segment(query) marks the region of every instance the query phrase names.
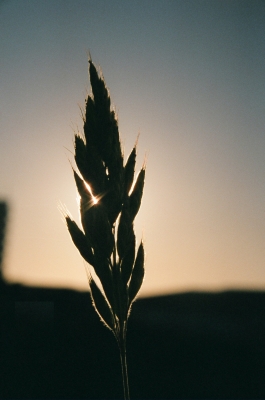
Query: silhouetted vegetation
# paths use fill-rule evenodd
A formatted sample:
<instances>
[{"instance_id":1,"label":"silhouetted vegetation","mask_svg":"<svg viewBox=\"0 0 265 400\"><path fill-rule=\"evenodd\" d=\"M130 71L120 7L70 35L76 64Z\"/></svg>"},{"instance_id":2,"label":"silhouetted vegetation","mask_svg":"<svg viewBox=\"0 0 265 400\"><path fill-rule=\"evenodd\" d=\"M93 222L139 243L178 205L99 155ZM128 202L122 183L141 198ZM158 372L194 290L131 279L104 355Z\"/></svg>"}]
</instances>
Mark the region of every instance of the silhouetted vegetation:
<instances>
[{"instance_id":1,"label":"silhouetted vegetation","mask_svg":"<svg viewBox=\"0 0 265 400\"><path fill-rule=\"evenodd\" d=\"M80 197L80 212L83 231L68 214L66 218L67 225L73 241L83 258L92 267L88 270L90 290L93 304L102 321L113 333L117 341L120 352L125 399L129 399L129 391L126 356L126 339L127 323L132 303L141 287L144 275L144 249L142 241L136 253L136 241L133 224L140 207L143 191L145 175L145 166L141 169L135 181L136 147L133 148L125 164L119 136L118 124L115 113L111 108L111 101L103 77L100 77L91 59L89 59L89 69L92 94L87 97L84 115L84 135L75 134L75 161L82 178L74 170L74 177ZM99 284L93 273L98 277Z\"/></svg>"}]
</instances>

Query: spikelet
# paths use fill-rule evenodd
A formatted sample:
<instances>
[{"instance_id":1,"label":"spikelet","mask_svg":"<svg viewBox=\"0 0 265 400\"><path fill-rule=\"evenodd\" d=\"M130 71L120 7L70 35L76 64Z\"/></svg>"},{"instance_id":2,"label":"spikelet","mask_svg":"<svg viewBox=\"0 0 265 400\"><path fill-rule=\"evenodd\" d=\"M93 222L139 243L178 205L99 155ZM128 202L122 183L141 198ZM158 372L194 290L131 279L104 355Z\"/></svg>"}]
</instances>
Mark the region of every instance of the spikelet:
<instances>
[{"instance_id":1,"label":"spikelet","mask_svg":"<svg viewBox=\"0 0 265 400\"><path fill-rule=\"evenodd\" d=\"M74 171L74 176L76 184L77 189L82 201L86 204L86 207L90 207L94 203L93 198L88 188L83 180L83 179L80 178L78 174Z\"/></svg>"},{"instance_id":2,"label":"spikelet","mask_svg":"<svg viewBox=\"0 0 265 400\"><path fill-rule=\"evenodd\" d=\"M126 196L128 195L130 190L133 183L134 177L135 168L136 160L136 145L132 150L129 156L124 169L124 195Z\"/></svg>"},{"instance_id":3,"label":"spikelet","mask_svg":"<svg viewBox=\"0 0 265 400\"><path fill-rule=\"evenodd\" d=\"M94 100L94 107L96 134L94 138L94 144L96 148L103 160L108 166L111 153L111 147L112 137L110 127L110 100L106 86L103 79L99 77L96 69L94 65L90 59L89 64L90 79Z\"/></svg>"},{"instance_id":4,"label":"spikelet","mask_svg":"<svg viewBox=\"0 0 265 400\"><path fill-rule=\"evenodd\" d=\"M96 196L104 193L107 179L106 174L105 168L100 158L95 150L93 145L86 146L83 138L78 135L75 135L75 158L76 164L80 172L84 179L90 186L93 192L93 195Z\"/></svg>"},{"instance_id":5,"label":"spikelet","mask_svg":"<svg viewBox=\"0 0 265 400\"><path fill-rule=\"evenodd\" d=\"M125 206L122 211L119 222L117 238L117 248L120 259L122 259L125 255L127 251L130 247L132 242L134 239L133 225L131 215L129 209Z\"/></svg>"},{"instance_id":6,"label":"spikelet","mask_svg":"<svg viewBox=\"0 0 265 400\"><path fill-rule=\"evenodd\" d=\"M109 262L104 258L100 256L95 256L95 260L93 265L95 272L98 277L100 281L105 294L109 302L113 308L114 309L115 309L115 305L116 303L114 297L114 287L112 271L110 268Z\"/></svg>"},{"instance_id":7,"label":"spikelet","mask_svg":"<svg viewBox=\"0 0 265 400\"><path fill-rule=\"evenodd\" d=\"M115 327L113 314L109 305L106 300L105 296L102 293L91 276L90 277L89 282L91 298L92 298L92 302L95 309L103 323L111 330L113 331Z\"/></svg>"},{"instance_id":8,"label":"spikelet","mask_svg":"<svg viewBox=\"0 0 265 400\"><path fill-rule=\"evenodd\" d=\"M100 254L107 259L109 259L114 247L114 238L112 233L112 229L110 224L108 218L104 205L99 204L101 203L94 204L90 207L87 208L85 203L83 206L83 200L81 200L81 219L82 223L85 233L89 240L96 254Z\"/></svg>"},{"instance_id":9,"label":"spikelet","mask_svg":"<svg viewBox=\"0 0 265 400\"><path fill-rule=\"evenodd\" d=\"M129 207L132 219L134 219L139 210L141 203L141 202L143 191L145 176L145 168L143 167L139 173L131 195L129 197Z\"/></svg>"},{"instance_id":10,"label":"spikelet","mask_svg":"<svg viewBox=\"0 0 265 400\"><path fill-rule=\"evenodd\" d=\"M132 273L131 279L129 283L128 293L129 299L129 304L131 304L134 299L139 291L143 281L144 275L144 249L142 241L138 249L137 255Z\"/></svg>"},{"instance_id":11,"label":"spikelet","mask_svg":"<svg viewBox=\"0 0 265 400\"><path fill-rule=\"evenodd\" d=\"M134 233L133 233L131 242L130 243L127 247L126 252L122 260L121 261L121 274L122 280L125 286L128 282L131 276L135 258L135 250L136 242Z\"/></svg>"},{"instance_id":12,"label":"spikelet","mask_svg":"<svg viewBox=\"0 0 265 400\"><path fill-rule=\"evenodd\" d=\"M84 133L86 141L86 143L90 143L95 146L96 145L97 135L97 131L96 114L94 101L91 96L88 96L87 100L86 101L86 107L84 119Z\"/></svg>"},{"instance_id":13,"label":"spikelet","mask_svg":"<svg viewBox=\"0 0 265 400\"><path fill-rule=\"evenodd\" d=\"M74 243L81 255L89 264L93 265L94 263L94 257L91 246L87 238L74 221L68 216L66 216L66 221L69 232Z\"/></svg>"}]
</instances>

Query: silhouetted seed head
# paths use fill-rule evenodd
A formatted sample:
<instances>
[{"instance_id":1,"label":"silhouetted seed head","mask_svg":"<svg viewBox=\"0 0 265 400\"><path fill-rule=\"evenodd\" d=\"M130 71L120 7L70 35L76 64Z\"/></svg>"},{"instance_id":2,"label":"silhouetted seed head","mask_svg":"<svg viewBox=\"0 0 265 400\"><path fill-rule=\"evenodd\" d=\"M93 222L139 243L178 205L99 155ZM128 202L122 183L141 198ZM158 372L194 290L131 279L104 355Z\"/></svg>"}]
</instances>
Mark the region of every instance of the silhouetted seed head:
<instances>
[{"instance_id":1,"label":"silhouetted seed head","mask_svg":"<svg viewBox=\"0 0 265 400\"><path fill-rule=\"evenodd\" d=\"M142 284L144 276L144 249L142 241L138 249L137 255L132 273L131 279L129 283L128 293L129 299L129 304L131 304L133 300L134 300Z\"/></svg>"},{"instance_id":2,"label":"silhouetted seed head","mask_svg":"<svg viewBox=\"0 0 265 400\"><path fill-rule=\"evenodd\" d=\"M94 258L90 243L85 235L79 228L75 222L68 216L66 216L66 221L69 232L74 243L81 255L89 264L93 265L94 263Z\"/></svg>"},{"instance_id":3,"label":"silhouetted seed head","mask_svg":"<svg viewBox=\"0 0 265 400\"><path fill-rule=\"evenodd\" d=\"M144 275L144 253L143 242L139 246L136 257L136 241L133 224L134 219L140 207L143 191L145 176L145 166L140 170L133 188L136 160L136 144L132 150L125 165L121 145L117 119L115 113L111 108L109 93L104 80L97 70L90 57L89 64L89 70L92 94L87 97L84 115L84 137L75 134L75 161L82 178L74 170L74 176L78 192L81 198L80 203L81 220L84 233L67 214L66 219L67 226L73 241L82 256L93 268L99 282L99 287L90 275L89 280L91 295L94 306L101 319L113 332L119 344L125 343L127 321L131 305L141 287Z\"/></svg>"}]
</instances>

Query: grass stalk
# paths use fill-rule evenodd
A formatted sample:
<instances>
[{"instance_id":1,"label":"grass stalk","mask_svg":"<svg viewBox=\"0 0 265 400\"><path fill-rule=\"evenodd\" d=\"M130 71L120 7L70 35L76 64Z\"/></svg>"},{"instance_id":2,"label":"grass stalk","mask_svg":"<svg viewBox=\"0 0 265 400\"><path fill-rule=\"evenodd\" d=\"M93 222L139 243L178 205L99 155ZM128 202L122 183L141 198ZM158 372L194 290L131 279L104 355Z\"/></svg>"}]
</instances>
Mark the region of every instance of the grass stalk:
<instances>
[{"instance_id":1,"label":"grass stalk","mask_svg":"<svg viewBox=\"0 0 265 400\"><path fill-rule=\"evenodd\" d=\"M123 382L124 396L124 400L128 400L130 399L129 390L128 374L127 365L126 346L126 333L123 333L121 336L119 343L120 358L121 362L122 376Z\"/></svg>"},{"instance_id":2,"label":"grass stalk","mask_svg":"<svg viewBox=\"0 0 265 400\"><path fill-rule=\"evenodd\" d=\"M74 177L80 197L80 209L82 228L79 228L69 215L66 215L66 221L69 232L75 245L84 259L90 266L92 270L89 281L91 298L96 311L103 322L113 333L118 343L120 354L124 393L124 399L129 400L129 390L126 355L126 336L128 316L133 302L139 291L143 281L144 273L144 249L142 241L136 251L136 240L134 232L134 220L140 208L143 191L145 175L145 166L143 166L135 180L136 145L125 163L121 146L117 119L112 109L108 90L103 79L90 58L89 63L89 71L92 94L87 97L85 110L83 114L84 128L84 135L75 135L75 159L78 172L74 171ZM92 277L95 272L100 283L100 287Z\"/></svg>"}]
</instances>

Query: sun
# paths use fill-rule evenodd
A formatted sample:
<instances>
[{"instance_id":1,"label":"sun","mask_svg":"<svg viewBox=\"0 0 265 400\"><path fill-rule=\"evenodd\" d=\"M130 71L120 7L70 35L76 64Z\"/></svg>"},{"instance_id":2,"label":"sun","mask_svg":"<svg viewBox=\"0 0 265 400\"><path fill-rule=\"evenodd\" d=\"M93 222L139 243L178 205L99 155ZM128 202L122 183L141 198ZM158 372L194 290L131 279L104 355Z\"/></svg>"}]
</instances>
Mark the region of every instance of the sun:
<instances>
[{"instance_id":1,"label":"sun","mask_svg":"<svg viewBox=\"0 0 265 400\"><path fill-rule=\"evenodd\" d=\"M96 197L91 194L92 196L92 200L93 198L94 205L98 203L98 201L99 201L97 197Z\"/></svg>"}]
</instances>

